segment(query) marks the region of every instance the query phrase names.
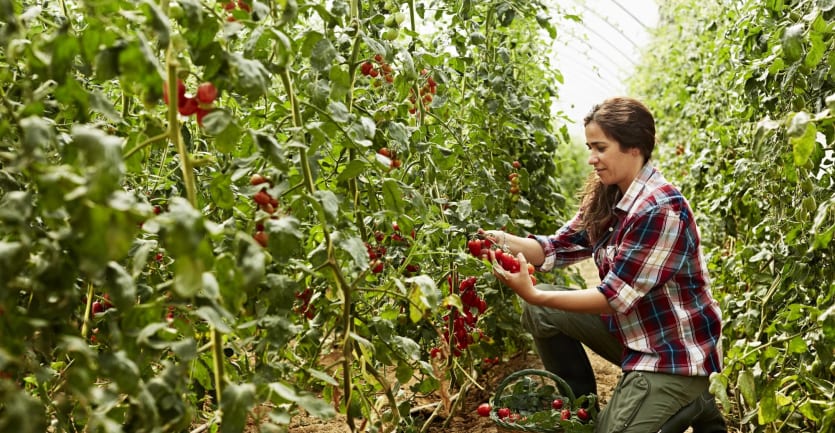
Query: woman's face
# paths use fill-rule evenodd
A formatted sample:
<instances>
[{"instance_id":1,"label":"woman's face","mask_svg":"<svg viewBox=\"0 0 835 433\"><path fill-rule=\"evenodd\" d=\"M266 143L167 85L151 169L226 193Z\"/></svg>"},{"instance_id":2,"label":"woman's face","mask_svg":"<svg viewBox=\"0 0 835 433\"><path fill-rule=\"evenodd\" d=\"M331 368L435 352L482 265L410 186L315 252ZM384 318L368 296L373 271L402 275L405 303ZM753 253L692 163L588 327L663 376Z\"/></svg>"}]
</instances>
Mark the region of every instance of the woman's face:
<instances>
[{"instance_id":1,"label":"woman's face","mask_svg":"<svg viewBox=\"0 0 835 433\"><path fill-rule=\"evenodd\" d=\"M585 126L586 144L590 152L588 162L593 168L603 184L608 185L617 185L621 192L625 192L637 175L643 165L643 158L637 147L622 151L620 144L607 136L597 123L592 121Z\"/></svg>"}]
</instances>

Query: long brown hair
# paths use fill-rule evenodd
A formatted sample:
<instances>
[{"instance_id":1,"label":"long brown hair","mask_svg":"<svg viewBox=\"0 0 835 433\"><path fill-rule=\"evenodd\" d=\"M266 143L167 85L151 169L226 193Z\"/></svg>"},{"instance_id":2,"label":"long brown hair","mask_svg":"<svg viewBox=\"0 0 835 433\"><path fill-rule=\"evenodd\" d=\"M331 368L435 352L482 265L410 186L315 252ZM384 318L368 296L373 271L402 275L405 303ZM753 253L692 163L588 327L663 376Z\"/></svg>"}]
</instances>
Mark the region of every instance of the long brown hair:
<instances>
[{"instance_id":1,"label":"long brown hair","mask_svg":"<svg viewBox=\"0 0 835 433\"><path fill-rule=\"evenodd\" d=\"M621 152L635 147L640 151L645 163L649 160L655 145L655 124L653 116L647 107L638 100L627 97L614 97L594 106L584 118L584 127L593 122L599 126L606 136L619 144ZM593 244L602 237L614 218L614 208L621 195L617 185L604 185L593 171L589 176L580 194L582 219L581 227L586 229Z\"/></svg>"}]
</instances>

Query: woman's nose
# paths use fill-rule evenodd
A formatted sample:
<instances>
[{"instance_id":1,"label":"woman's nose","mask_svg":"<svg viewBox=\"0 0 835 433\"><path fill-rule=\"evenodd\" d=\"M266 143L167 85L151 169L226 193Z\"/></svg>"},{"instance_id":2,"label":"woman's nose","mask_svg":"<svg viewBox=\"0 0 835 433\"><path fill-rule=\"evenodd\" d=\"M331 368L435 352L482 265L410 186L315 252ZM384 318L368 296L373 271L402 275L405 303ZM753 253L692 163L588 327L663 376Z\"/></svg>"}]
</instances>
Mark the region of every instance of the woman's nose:
<instances>
[{"instance_id":1,"label":"woman's nose","mask_svg":"<svg viewBox=\"0 0 835 433\"><path fill-rule=\"evenodd\" d=\"M598 157L596 153L595 152L591 152L588 157L587 162L589 165L593 165L597 163L598 161Z\"/></svg>"}]
</instances>

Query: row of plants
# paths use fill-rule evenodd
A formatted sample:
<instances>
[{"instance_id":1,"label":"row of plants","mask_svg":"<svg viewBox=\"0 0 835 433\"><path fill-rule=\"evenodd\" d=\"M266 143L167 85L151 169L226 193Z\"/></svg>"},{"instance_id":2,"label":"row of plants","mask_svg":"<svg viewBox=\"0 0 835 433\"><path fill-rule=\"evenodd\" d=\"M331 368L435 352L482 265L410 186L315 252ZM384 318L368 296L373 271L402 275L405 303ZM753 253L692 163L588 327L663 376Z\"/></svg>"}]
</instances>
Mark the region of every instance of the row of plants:
<instances>
[{"instance_id":1,"label":"row of plants","mask_svg":"<svg viewBox=\"0 0 835 433\"><path fill-rule=\"evenodd\" d=\"M556 37L559 20L578 19L536 2L511 0L360 1L149 1L97 0L48 2L0 0L0 431L179 432L201 426L221 432L243 431L252 422L262 431L284 431L298 413L327 419L340 412L351 431L425 431L429 420L415 417L409 410L416 395L466 393L485 363L528 346L519 336L518 302L489 276L489 268L467 252L467 242L478 227L500 228L517 233L554 231L569 210L582 172L570 151L555 159L568 136L553 120L550 110L562 77L550 65L544 41ZM454 414L462 397L436 410ZM567 277L556 274L539 276L541 282Z\"/></svg>"},{"instance_id":2,"label":"row of plants","mask_svg":"<svg viewBox=\"0 0 835 433\"><path fill-rule=\"evenodd\" d=\"M657 162L681 186L698 212L715 294L721 299L724 321L725 370L712 378L712 388L735 429L748 432L807 431L823 432L835 429L835 270L833 266L835 223L835 126L835 3L824 1L799 0L795 1L750 0L735 2L700 2L681 0L662 3L659 27L632 81L632 91L646 99L657 116L662 152Z\"/></svg>"}]
</instances>

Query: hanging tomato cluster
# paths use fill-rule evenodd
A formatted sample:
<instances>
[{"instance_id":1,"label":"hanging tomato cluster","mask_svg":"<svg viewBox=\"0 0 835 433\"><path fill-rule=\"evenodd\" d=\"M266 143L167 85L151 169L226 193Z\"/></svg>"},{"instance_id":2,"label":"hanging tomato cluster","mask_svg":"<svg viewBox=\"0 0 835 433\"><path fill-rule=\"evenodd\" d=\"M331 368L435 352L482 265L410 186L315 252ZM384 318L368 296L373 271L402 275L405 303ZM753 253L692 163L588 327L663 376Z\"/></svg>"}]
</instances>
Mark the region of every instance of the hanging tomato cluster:
<instances>
[{"instance_id":1,"label":"hanging tomato cluster","mask_svg":"<svg viewBox=\"0 0 835 433\"><path fill-rule=\"evenodd\" d=\"M492 251L497 264L501 266L506 271L513 273L517 273L521 271L521 264L515 256L494 244L491 240L483 237L485 233L480 228L477 237L468 240L467 247L470 253L475 257L480 259L491 260L490 253ZM537 285L537 280L534 274L535 268L532 264L528 263L527 268L529 274L533 285Z\"/></svg>"},{"instance_id":2,"label":"hanging tomato cluster","mask_svg":"<svg viewBox=\"0 0 835 433\"><path fill-rule=\"evenodd\" d=\"M484 338L483 332L476 326L479 316L487 310L487 302L479 296L475 288L477 280L473 275L461 281L458 287L458 294L462 302L463 308L462 312L450 306L450 313L443 317L446 327L443 334L445 341L452 351L452 356L459 357L475 340L474 335ZM442 352L439 347L433 347L430 352L430 356L434 358L441 356ZM448 281L452 290L454 286L451 277Z\"/></svg>"},{"instance_id":3,"label":"hanging tomato cluster","mask_svg":"<svg viewBox=\"0 0 835 433\"><path fill-rule=\"evenodd\" d=\"M382 54L376 54L374 57L374 63L367 61L363 62L360 66L360 72L365 76L372 78L376 78L381 75L383 79L386 83L393 83L394 79L392 66L386 62ZM373 80L374 87L379 87L382 83L378 80Z\"/></svg>"},{"instance_id":4,"label":"hanging tomato cluster","mask_svg":"<svg viewBox=\"0 0 835 433\"><path fill-rule=\"evenodd\" d=\"M258 173L251 175L250 181L250 185L255 186L263 185L253 196L253 200L257 205L259 209L270 215L270 218L275 218L275 214L278 209L279 204L278 200L269 193L267 187L272 185L269 179ZM263 247L267 247L269 242L269 234L265 230L263 222L259 221L256 225L256 230L252 237Z\"/></svg>"},{"instance_id":5,"label":"hanging tomato cluster","mask_svg":"<svg viewBox=\"0 0 835 433\"><path fill-rule=\"evenodd\" d=\"M236 10L240 10L247 13L251 13L251 7L246 1L242 0L238 0L236 1L229 1L223 4L224 10L228 12L227 21L232 22L238 21L237 20L233 13Z\"/></svg>"},{"instance_id":6,"label":"hanging tomato cluster","mask_svg":"<svg viewBox=\"0 0 835 433\"><path fill-rule=\"evenodd\" d=\"M305 317L309 320L315 316L315 309L313 305L311 305L311 300L313 296L313 291L311 287L306 287L303 291L297 292L294 295L298 302L294 304L293 310L295 313Z\"/></svg>"},{"instance_id":7,"label":"hanging tomato cluster","mask_svg":"<svg viewBox=\"0 0 835 433\"><path fill-rule=\"evenodd\" d=\"M187 116L196 115L198 125L202 126L202 121L204 116L213 110L215 101L218 95L218 90L211 82L204 82L199 85L195 96L188 96L186 93L187 89L185 84L182 80L178 80L177 85L177 102L179 115ZM168 86L165 82L163 89L163 98L166 105L169 103Z\"/></svg>"},{"instance_id":8,"label":"hanging tomato cluster","mask_svg":"<svg viewBox=\"0 0 835 433\"><path fill-rule=\"evenodd\" d=\"M429 112L432 101L437 92L437 84L425 68L420 71L421 78L425 80L419 90L419 96L422 100L425 110ZM417 110L417 99L414 93L414 89L410 89L410 94L409 101L410 103L409 114L416 114Z\"/></svg>"}]
</instances>

